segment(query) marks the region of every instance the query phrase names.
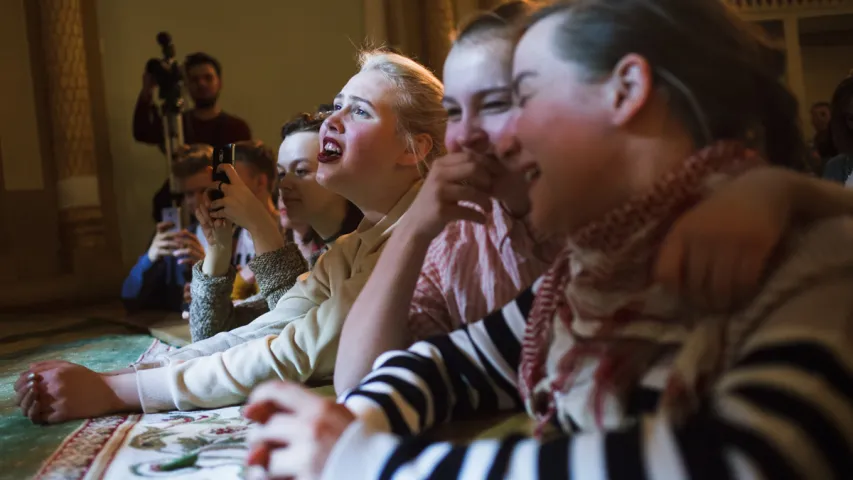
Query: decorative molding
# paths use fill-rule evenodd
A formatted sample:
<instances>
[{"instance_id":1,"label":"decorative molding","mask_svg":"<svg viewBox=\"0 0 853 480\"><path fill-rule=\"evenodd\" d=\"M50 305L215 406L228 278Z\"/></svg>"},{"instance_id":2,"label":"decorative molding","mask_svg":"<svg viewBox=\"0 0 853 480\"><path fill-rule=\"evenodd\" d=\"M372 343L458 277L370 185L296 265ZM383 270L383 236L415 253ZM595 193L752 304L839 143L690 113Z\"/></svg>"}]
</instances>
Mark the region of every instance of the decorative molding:
<instances>
[{"instance_id":1,"label":"decorative molding","mask_svg":"<svg viewBox=\"0 0 853 480\"><path fill-rule=\"evenodd\" d=\"M59 208L63 210L71 208L96 206L100 206L98 177L94 175L85 175L66 178L59 180L58 185Z\"/></svg>"}]
</instances>

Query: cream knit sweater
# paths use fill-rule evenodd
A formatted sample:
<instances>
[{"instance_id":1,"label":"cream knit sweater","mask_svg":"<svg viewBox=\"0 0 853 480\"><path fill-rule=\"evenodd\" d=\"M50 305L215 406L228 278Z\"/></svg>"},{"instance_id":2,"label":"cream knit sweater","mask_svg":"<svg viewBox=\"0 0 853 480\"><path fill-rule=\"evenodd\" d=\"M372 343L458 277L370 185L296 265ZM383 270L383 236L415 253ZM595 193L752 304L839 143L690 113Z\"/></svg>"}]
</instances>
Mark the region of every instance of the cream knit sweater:
<instances>
[{"instance_id":1,"label":"cream knit sweater","mask_svg":"<svg viewBox=\"0 0 853 480\"><path fill-rule=\"evenodd\" d=\"M373 270L386 241L420 190L420 181L405 194L385 217L374 226L360 225L356 232L339 238L332 248L321 257L311 272L302 275L294 286L279 301L274 309L245 326L187 346L152 363L136 365L139 398L144 412L219 407L243 402L253 387L266 380L285 379L302 382L330 378L333 372L342 325L351 307Z\"/></svg>"}]
</instances>

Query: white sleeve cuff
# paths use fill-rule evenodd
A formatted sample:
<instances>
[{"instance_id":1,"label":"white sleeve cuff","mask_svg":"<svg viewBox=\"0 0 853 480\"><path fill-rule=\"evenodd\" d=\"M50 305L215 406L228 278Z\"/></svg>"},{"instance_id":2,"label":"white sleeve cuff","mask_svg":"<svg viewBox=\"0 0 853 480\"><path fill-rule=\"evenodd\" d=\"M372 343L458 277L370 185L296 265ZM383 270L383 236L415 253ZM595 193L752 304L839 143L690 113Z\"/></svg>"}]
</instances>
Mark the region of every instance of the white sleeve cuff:
<instances>
[{"instance_id":1,"label":"white sleeve cuff","mask_svg":"<svg viewBox=\"0 0 853 480\"><path fill-rule=\"evenodd\" d=\"M136 371L137 388L141 406L144 413L151 413L178 409L172 397L168 375L168 367L138 370Z\"/></svg>"},{"instance_id":2,"label":"white sleeve cuff","mask_svg":"<svg viewBox=\"0 0 853 480\"><path fill-rule=\"evenodd\" d=\"M378 433L373 431L362 421L356 420L347 428L336 443L327 460L321 480L334 480L344 478L351 480L371 480L379 477L389 457L396 449L400 441L397 436L387 433Z\"/></svg>"}]
</instances>

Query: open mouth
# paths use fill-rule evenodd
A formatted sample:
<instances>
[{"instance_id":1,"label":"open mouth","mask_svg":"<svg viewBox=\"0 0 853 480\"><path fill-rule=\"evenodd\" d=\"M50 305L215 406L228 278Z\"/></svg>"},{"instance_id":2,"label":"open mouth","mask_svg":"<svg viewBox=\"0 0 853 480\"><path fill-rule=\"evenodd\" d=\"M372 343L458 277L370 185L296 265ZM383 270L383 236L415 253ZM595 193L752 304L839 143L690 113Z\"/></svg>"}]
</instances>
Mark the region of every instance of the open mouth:
<instances>
[{"instance_id":1,"label":"open mouth","mask_svg":"<svg viewBox=\"0 0 853 480\"><path fill-rule=\"evenodd\" d=\"M324 137L321 151L318 155L318 162L323 163L330 163L340 159L343 151L343 149L339 143L333 139Z\"/></svg>"}]
</instances>

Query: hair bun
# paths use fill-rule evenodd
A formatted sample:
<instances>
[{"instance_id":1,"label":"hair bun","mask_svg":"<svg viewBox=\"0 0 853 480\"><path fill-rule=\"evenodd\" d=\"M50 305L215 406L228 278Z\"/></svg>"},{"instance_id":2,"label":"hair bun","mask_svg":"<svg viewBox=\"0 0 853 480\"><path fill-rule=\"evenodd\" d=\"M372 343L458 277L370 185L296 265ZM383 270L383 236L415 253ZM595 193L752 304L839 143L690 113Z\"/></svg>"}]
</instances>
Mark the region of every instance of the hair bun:
<instances>
[{"instance_id":1,"label":"hair bun","mask_svg":"<svg viewBox=\"0 0 853 480\"><path fill-rule=\"evenodd\" d=\"M535 7L531 2L523 0L515 0L500 4L492 9L491 13L507 23L512 23L529 14Z\"/></svg>"}]
</instances>

